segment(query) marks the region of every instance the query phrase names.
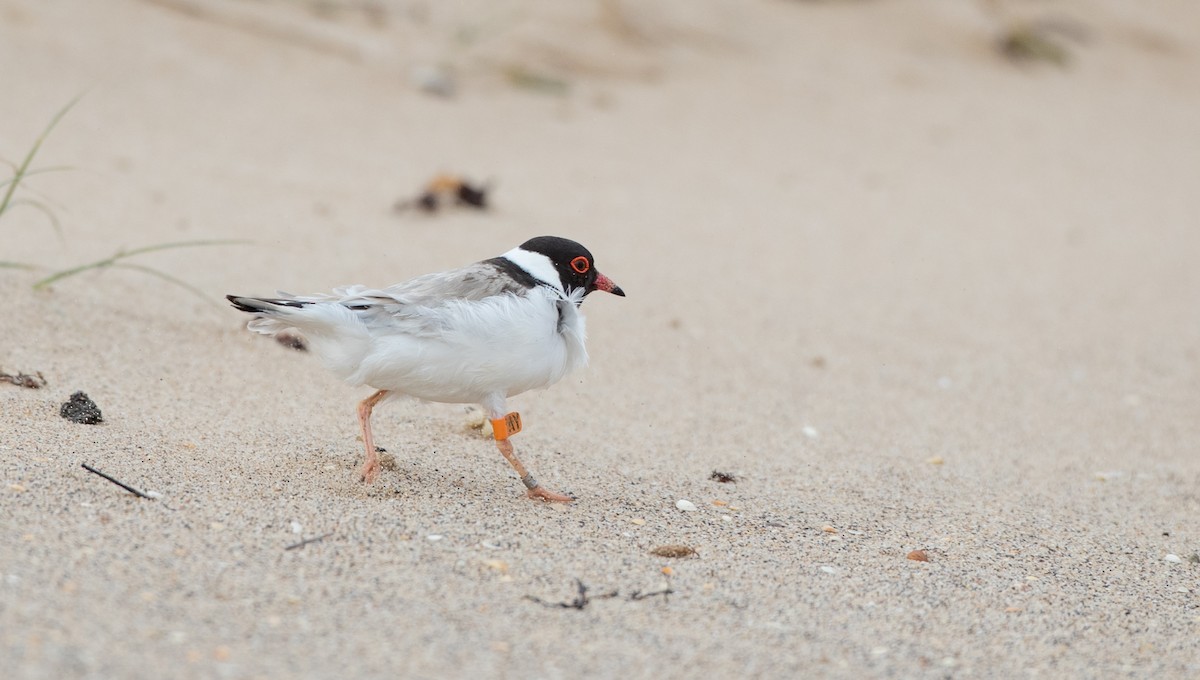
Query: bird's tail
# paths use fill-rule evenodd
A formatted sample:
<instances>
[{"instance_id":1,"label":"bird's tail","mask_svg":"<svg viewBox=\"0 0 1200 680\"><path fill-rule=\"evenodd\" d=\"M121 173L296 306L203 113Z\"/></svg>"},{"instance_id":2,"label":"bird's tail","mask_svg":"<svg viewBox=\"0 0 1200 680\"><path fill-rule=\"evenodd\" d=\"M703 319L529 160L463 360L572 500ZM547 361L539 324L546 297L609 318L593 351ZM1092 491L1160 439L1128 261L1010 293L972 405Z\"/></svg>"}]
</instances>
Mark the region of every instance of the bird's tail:
<instances>
[{"instance_id":1,"label":"bird's tail","mask_svg":"<svg viewBox=\"0 0 1200 680\"><path fill-rule=\"evenodd\" d=\"M275 298L259 298L228 295L228 299L236 309L253 314L254 318L246 325L250 331L273 336L284 331L297 331L309 341L310 349L330 369L345 380L352 380L356 370L371 345L370 333L350 309L338 303L319 299Z\"/></svg>"},{"instance_id":2,"label":"bird's tail","mask_svg":"<svg viewBox=\"0 0 1200 680\"><path fill-rule=\"evenodd\" d=\"M297 312L312 303L294 299L280 298L258 298L233 295L227 295L226 299L238 310L252 314L256 317L248 323L247 329L270 336L288 329L298 329L305 325Z\"/></svg>"}]
</instances>

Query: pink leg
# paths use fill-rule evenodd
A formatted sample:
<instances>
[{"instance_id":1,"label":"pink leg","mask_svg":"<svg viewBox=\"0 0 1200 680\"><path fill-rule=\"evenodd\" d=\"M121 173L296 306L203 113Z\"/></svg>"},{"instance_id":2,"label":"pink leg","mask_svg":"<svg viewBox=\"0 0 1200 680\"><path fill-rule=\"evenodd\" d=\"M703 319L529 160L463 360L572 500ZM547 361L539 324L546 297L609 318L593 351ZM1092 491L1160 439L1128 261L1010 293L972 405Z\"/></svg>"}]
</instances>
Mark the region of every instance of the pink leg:
<instances>
[{"instance_id":1,"label":"pink leg","mask_svg":"<svg viewBox=\"0 0 1200 680\"><path fill-rule=\"evenodd\" d=\"M527 488L527 496L532 499L540 499L545 501L569 503L575 500L569 496L550 491L539 484L525 468L515 455L514 448L510 441L506 439L496 441L497 446L501 453L515 470Z\"/></svg>"},{"instance_id":2,"label":"pink leg","mask_svg":"<svg viewBox=\"0 0 1200 680\"><path fill-rule=\"evenodd\" d=\"M376 449L374 445L370 422L373 407L388 394L388 390L380 390L359 403L357 410L362 436L366 450L366 459L360 471L361 481L369 484L373 483L380 473L381 467Z\"/></svg>"},{"instance_id":3,"label":"pink leg","mask_svg":"<svg viewBox=\"0 0 1200 680\"><path fill-rule=\"evenodd\" d=\"M510 414L514 420L510 421L504 414L504 401L502 397L495 397L490 404L485 404L485 408L489 411L496 441L497 448L514 469L527 489L527 496L532 499L540 499L544 501L561 502L571 502L575 500L569 496L550 491L538 483L526 469L516 456L513 445L508 439L509 435L520 431L520 418L516 413Z\"/></svg>"}]
</instances>

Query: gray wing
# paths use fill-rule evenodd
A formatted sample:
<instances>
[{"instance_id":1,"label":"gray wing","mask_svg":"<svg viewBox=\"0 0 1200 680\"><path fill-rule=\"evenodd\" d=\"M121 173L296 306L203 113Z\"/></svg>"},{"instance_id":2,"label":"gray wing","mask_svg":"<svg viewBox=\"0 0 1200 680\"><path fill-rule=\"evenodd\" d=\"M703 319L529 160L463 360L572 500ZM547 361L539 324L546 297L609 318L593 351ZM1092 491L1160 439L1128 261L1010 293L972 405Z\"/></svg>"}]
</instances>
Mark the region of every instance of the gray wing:
<instances>
[{"instance_id":1,"label":"gray wing","mask_svg":"<svg viewBox=\"0 0 1200 680\"><path fill-rule=\"evenodd\" d=\"M453 301L477 301L503 294L525 295L533 287L516 280L491 262L485 261L449 271L424 275L383 289L373 289L357 285L334 289L334 295L297 297L304 302L335 302L352 310L369 327L393 327L414 334L438 333L442 328L445 319L438 309Z\"/></svg>"},{"instance_id":2,"label":"gray wing","mask_svg":"<svg viewBox=\"0 0 1200 680\"><path fill-rule=\"evenodd\" d=\"M414 304L424 306L435 306L450 300L475 301L507 293L522 295L533 286L518 281L488 260L447 272L424 275L383 289L385 296L403 304Z\"/></svg>"}]
</instances>

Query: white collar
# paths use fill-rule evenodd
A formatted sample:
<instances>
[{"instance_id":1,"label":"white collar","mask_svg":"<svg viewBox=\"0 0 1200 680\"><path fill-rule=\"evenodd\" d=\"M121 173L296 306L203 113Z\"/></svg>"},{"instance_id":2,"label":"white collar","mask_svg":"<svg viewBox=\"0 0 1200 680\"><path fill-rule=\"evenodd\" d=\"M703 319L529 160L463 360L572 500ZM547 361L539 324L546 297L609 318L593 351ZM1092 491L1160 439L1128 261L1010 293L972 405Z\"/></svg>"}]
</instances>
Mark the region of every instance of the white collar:
<instances>
[{"instance_id":1,"label":"white collar","mask_svg":"<svg viewBox=\"0 0 1200 680\"><path fill-rule=\"evenodd\" d=\"M516 247L501 256L512 262L534 278L538 284L549 288L558 294L560 298L565 298L566 294L562 286L559 274L551 261L546 255Z\"/></svg>"}]
</instances>

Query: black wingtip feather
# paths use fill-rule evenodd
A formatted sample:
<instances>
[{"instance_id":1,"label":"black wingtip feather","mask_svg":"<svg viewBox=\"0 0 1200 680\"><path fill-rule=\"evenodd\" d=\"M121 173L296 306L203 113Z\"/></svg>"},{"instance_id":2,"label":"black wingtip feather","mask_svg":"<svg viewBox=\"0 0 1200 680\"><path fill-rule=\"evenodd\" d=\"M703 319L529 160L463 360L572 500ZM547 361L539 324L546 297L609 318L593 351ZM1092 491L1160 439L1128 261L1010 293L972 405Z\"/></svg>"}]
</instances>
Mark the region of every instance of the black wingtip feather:
<instances>
[{"instance_id":1,"label":"black wingtip feather","mask_svg":"<svg viewBox=\"0 0 1200 680\"><path fill-rule=\"evenodd\" d=\"M281 306L297 308L303 307L306 303L294 300L258 298L251 298L242 296L230 295L225 295L226 299L238 310L250 313L259 313L269 310L263 305L276 306ZM262 303L258 305L249 304L252 302Z\"/></svg>"},{"instance_id":2,"label":"black wingtip feather","mask_svg":"<svg viewBox=\"0 0 1200 680\"><path fill-rule=\"evenodd\" d=\"M260 311L241 302L244 298L234 295L225 295L226 299L237 309L244 312L253 312Z\"/></svg>"}]
</instances>

